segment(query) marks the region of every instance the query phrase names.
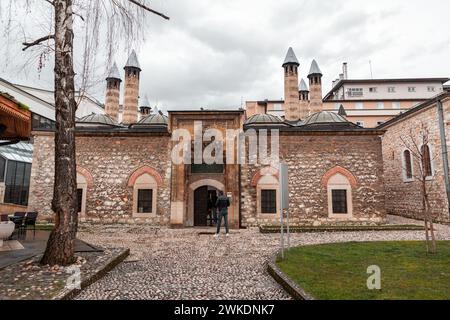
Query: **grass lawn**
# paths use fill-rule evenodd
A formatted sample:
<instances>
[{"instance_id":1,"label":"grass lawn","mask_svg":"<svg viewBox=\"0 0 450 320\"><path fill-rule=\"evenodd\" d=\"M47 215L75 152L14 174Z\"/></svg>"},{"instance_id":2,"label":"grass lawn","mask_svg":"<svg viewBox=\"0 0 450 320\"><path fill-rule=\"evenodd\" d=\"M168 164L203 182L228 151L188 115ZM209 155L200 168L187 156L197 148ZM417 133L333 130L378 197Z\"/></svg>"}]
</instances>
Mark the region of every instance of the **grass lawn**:
<instances>
[{"instance_id":1,"label":"grass lawn","mask_svg":"<svg viewBox=\"0 0 450 320\"><path fill-rule=\"evenodd\" d=\"M424 242L380 242L333 244L293 248L286 256L287 260L277 262L278 267L306 291L318 299L325 300L411 300L450 300L450 241L438 242L438 253L434 255L427 255ZM375 264L381 268L381 290L368 290L367 281L368 277L367 268Z\"/></svg>"}]
</instances>

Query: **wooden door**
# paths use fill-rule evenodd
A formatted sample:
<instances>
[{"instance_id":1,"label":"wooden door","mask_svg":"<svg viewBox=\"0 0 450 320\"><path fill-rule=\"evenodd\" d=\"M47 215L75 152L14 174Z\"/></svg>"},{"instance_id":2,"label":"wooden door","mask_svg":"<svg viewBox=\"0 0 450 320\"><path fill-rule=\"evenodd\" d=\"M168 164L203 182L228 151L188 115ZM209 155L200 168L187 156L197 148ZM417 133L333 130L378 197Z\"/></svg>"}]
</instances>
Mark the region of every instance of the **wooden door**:
<instances>
[{"instance_id":1,"label":"wooden door","mask_svg":"<svg viewBox=\"0 0 450 320\"><path fill-rule=\"evenodd\" d=\"M206 185L205 187L201 187L194 191L194 226L207 226L208 201L208 188Z\"/></svg>"}]
</instances>

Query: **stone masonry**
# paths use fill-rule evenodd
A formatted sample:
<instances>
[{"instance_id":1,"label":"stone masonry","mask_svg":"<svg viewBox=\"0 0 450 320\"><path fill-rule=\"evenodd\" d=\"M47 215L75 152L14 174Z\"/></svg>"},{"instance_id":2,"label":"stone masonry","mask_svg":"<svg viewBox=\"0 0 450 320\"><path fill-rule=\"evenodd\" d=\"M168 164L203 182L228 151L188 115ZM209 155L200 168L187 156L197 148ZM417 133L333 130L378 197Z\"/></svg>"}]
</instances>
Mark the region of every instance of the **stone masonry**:
<instances>
[{"instance_id":1,"label":"stone masonry","mask_svg":"<svg viewBox=\"0 0 450 320\"><path fill-rule=\"evenodd\" d=\"M77 136L76 140L77 154L77 166L79 172L88 172L92 178L92 184L88 186L86 202L86 220L96 222L105 222L134 223L139 222L157 225L168 225L170 218L170 151L168 147L170 137L166 134L150 136L145 136L122 137L118 136ZM40 213L40 219L52 220L51 202L53 193L54 169L54 135L50 133L36 133L34 140L35 148L31 178L29 209ZM162 178L162 184L158 186L157 199L157 213L156 218L141 219L132 217L132 205L133 187L128 186L128 182L132 174L144 166L148 166L154 169Z\"/></svg>"},{"instance_id":2,"label":"stone masonry","mask_svg":"<svg viewBox=\"0 0 450 320\"><path fill-rule=\"evenodd\" d=\"M429 138L432 156L432 166L435 172L434 176L427 184L429 190L432 214L437 221L450 222L449 215L449 206L446 194L445 183L443 171L443 163L437 107L435 103L409 116L394 122L386 127L387 131L383 138L383 148L384 170L386 189L386 207L388 213L413 218L423 219L421 194L420 187L420 181L416 178L411 181L405 181L403 175L403 160L402 155L406 148L401 139L403 137L409 140L410 132L417 135L415 139L420 140L419 133L422 123L429 129ZM444 114L450 114L450 98L443 99ZM445 119L446 123L446 133L447 145L450 138L449 119ZM419 164L418 161L413 161L413 171L418 173Z\"/></svg>"},{"instance_id":3,"label":"stone masonry","mask_svg":"<svg viewBox=\"0 0 450 320\"><path fill-rule=\"evenodd\" d=\"M352 188L353 206L353 218L342 222L346 224L376 224L385 222L385 209L383 169L380 137L375 134L367 135L335 134L324 135L306 134L301 134L280 135L280 152L282 160L289 165L290 216L292 225L315 225L338 224L339 222L328 217L327 187L323 185L322 178L328 171L338 166L346 169L352 173L357 180L356 187ZM280 223L278 218L268 218L263 215L258 216L255 204L257 200L256 189L249 183L262 167L246 165L242 167L241 175L242 187L242 222L244 226L271 225Z\"/></svg>"}]
</instances>

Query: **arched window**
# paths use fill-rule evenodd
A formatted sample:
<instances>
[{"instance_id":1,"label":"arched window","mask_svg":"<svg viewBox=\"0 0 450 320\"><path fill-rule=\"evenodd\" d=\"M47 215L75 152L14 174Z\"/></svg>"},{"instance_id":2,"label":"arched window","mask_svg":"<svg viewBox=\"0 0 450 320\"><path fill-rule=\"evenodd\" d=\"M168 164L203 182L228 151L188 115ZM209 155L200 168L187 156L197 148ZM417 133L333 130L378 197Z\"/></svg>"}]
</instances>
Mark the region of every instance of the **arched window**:
<instances>
[{"instance_id":1,"label":"arched window","mask_svg":"<svg viewBox=\"0 0 450 320\"><path fill-rule=\"evenodd\" d=\"M81 217L85 216L86 212L86 205L87 191L88 183L86 177L85 177L81 174L77 172L77 211L78 213Z\"/></svg>"},{"instance_id":2,"label":"arched window","mask_svg":"<svg viewBox=\"0 0 450 320\"><path fill-rule=\"evenodd\" d=\"M426 177L433 177L433 171L431 158L431 154L429 145L424 145L421 147L422 161L422 168Z\"/></svg>"},{"instance_id":3,"label":"arched window","mask_svg":"<svg viewBox=\"0 0 450 320\"><path fill-rule=\"evenodd\" d=\"M404 150L403 155L403 173L405 182L412 181L413 179L413 169L412 156L410 150Z\"/></svg>"},{"instance_id":4,"label":"arched window","mask_svg":"<svg viewBox=\"0 0 450 320\"><path fill-rule=\"evenodd\" d=\"M357 187L357 180L351 172L344 168L338 166L328 171L322 179L322 183L327 189L329 218L347 219L352 217L353 215L352 189Z\"/></svg>"},{"instance_id":5,"label":"arched window","mask_svg":"<svg viewBox=\"0 0 450 320\"><path fill-rule=\"evenodd\" d=\"M258 215L266 216L269 215L278 215L279 211L279 183L276 177L272 175L263 175L259 180L257 184L257 211Z\"/></svg>"},{"instance_id":6,"label":"arched window","mask_svg":"<svg viewBox=\"0 0 450 320\"><path fill-rule=\"evenodd\" d=\"M154 177L148 173L144 173L136 178L133 187L133 216L138 218L142 218L155 217L157 208L157 194L158 184Z\"/></svg>"}]
</instances>

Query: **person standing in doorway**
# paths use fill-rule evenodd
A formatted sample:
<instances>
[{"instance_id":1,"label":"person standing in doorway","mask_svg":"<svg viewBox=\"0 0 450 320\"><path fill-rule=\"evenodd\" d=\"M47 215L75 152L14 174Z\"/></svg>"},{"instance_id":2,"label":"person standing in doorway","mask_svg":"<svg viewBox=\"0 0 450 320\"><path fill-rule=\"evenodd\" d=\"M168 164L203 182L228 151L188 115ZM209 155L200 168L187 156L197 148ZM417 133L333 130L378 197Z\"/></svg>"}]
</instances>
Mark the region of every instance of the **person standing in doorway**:
<instances>
[{"instance_id":1,"label":"person standing in doorway","mask_svg":"<svg viewBox=\"0 0 450 320\"><path fill-rule=\"evenodd\" d=\"M224 192L219 192L219 196L216 202L217 214L218 219L217 220L217 231L215 237L219 237L222 221L223 218L226 231L226 236L229 236L228 217L228 209L230 205L230 203L229 198L224 195Z\"/></svg>"}]
</instances>

